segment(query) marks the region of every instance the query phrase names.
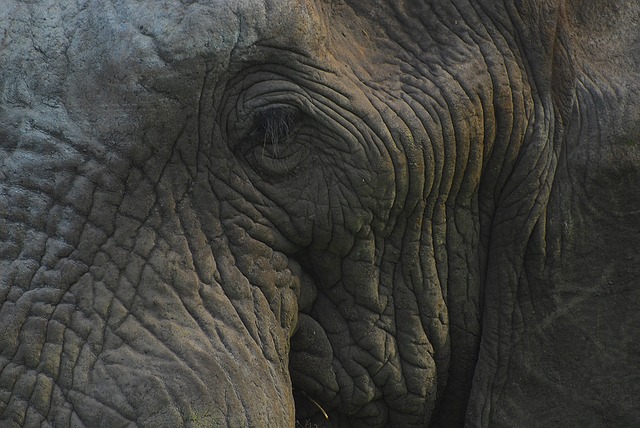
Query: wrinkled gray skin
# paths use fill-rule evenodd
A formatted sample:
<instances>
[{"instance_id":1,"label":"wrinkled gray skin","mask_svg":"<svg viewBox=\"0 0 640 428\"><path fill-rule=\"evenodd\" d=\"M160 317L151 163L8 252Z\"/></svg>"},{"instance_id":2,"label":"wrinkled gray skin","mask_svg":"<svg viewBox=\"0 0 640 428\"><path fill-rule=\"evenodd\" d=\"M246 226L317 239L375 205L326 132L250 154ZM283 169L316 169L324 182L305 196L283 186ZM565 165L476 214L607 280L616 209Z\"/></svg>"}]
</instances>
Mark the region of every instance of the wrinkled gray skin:
<instances>
[{"instance_id":1,"label":"wrinkled gray skin","mask_svg":"<svg viewBox=\"0 0 640 428\"><path fill-rule=\"evenodd\" d=\"M300 0L259 1L3 0L0 15L0 418L1 426L168 426L291 427L297 422L346 427L471 426L631 426L640 419L640 310L640 90L640 6L637 1L417 0L379 2Z\"/></svg>"}]
</instances>

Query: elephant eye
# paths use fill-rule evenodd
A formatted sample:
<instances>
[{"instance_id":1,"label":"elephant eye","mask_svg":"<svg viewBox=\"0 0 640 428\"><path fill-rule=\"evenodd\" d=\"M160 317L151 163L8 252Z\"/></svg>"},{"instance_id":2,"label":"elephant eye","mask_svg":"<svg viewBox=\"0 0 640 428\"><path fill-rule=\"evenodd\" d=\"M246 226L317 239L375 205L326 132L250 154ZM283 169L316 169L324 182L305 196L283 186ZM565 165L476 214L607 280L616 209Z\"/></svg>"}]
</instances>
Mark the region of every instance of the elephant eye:
<instances>
[{"instance_id":1,"label":"elephant eye","mask_svg":"<svg viewBox=\"0 0 640 428\"><path fill-rule=\"evenodd\" d=\"M241 154L253 168L266 175L279 176L289 173L294 169L304 160L306 151L301 142L304 138L301 130L302 114L296 109L286 106L278 106L264 109L254 114L252 130L247 136L243 138Z\"/></svg>"},{"instance_id":2,"label":"elephant eye","mask_svg":"<svg viewBox=\"0 0 640 428\"><path fill-rule=\"evenodd\" d=\"M284 155L293 138L295 138L297 119L297 111L286 108L278 108L266 109L256 114L255 122L256 126L251 138L262 144L262 156L268 156L274 159L277 159Z\"/></svg>"}]
</instances>

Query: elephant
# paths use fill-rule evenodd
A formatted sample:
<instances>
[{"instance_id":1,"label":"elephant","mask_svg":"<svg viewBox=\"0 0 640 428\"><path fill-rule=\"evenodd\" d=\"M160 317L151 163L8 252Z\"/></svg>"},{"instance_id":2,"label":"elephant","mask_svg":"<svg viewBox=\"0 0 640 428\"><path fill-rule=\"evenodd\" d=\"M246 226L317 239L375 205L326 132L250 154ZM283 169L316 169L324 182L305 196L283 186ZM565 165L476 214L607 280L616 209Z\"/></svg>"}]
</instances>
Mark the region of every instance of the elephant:
<instances>
[{"instance_id":1,"label":"elephant","mask_svg":"<svg viewBox=\"0 0 640 428\"><path fill-rule=\"evenodd\" d=\"M140 0L3 0L0 14L0 426L175 427L469 427L634 426L640 418L640 287L640 3L632 0Z\"/></svg>"}]
</instances>

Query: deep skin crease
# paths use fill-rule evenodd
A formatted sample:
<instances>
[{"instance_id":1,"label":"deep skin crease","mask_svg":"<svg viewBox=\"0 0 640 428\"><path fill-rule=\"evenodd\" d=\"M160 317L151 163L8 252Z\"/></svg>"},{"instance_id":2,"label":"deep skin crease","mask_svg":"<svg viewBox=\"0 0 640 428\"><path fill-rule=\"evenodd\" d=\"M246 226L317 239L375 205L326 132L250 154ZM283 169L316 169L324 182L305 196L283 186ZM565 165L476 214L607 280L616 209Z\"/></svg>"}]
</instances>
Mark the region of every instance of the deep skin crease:
<instances>
[{"instance_id":1,"label":"deep skin crease","mask_svg":"<svg viewBox=\"0 0 640 428\"><path fill-rule=\"evenodd\" d=\"M640 266L640 6L633 1L524 0L324 1L83 1L73 2L7 0L0 17L0 426L454 427L632 425L640 416L635 400L640 385L637 301Z\"/></svg>"}]
</instances>

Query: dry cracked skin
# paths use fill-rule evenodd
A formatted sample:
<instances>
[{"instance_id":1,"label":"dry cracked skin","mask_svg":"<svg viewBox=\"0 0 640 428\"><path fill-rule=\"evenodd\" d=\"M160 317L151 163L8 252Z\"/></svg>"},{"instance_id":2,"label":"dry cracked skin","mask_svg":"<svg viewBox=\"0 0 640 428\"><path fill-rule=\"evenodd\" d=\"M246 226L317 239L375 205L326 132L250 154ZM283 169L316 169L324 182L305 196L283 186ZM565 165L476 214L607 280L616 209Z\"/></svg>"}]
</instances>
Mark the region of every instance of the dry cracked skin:
<instances>
[{"instance_id":1,"label":"dry cracked skin","mask_svg":"<svg viewBox=\"0 0 640 428\"><path fill-rule=\"evenodd\" d=\"M640 418L639 287L640 269L640 6L636 1L572 0L372 0L102 1L3 0L0 10L0 426L295 427L440 427L633 426Z\"/></svg>"}]
</instances>

